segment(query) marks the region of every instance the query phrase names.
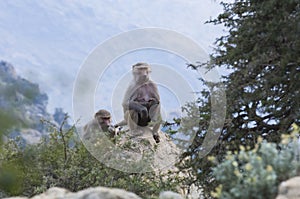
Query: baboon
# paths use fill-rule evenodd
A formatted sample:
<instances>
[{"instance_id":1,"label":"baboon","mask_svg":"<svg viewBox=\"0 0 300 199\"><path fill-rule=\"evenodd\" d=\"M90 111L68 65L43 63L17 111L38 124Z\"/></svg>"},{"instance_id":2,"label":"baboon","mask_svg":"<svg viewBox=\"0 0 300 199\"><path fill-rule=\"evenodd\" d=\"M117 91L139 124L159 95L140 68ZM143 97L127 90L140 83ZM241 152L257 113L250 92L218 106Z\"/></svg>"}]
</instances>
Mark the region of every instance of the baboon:
<instances>
[{"instance_id":1,"label":"baboon","mask_svg":"<svg viewBox=\"0 0 300 199\"><path fill-rule=\"evenodd\" d=\"M148 77L151 71L151 67L146 63L138 63L134 65L133 64L132 69L133 79L126 91L122 104L123 108L124 116L124 120L115 126L128 124L130 130L133 130L137 128L137 126L147 126L151 122L153 123L153 127L152 131L154 140L158 143L160 142L158 131L160 127L161 118L160 109L160 97L158 92L157 85Z\"/></svg>"},{"instance_id":2,"label":"baboon","mask_svg":"<svg viewBox=\"0 0 300 199\"><path fill-rule=\"evenodd\" d=\"M109 137L112 138L116 135L116 130L111 123L111 115L109 111L102 109L95 113L95 114L93 119L83 127L84 133L84 137L85 139L89 139L92 138L94 133L97 132L107 132L109 133Z\"/></svg>"}]
</instances>

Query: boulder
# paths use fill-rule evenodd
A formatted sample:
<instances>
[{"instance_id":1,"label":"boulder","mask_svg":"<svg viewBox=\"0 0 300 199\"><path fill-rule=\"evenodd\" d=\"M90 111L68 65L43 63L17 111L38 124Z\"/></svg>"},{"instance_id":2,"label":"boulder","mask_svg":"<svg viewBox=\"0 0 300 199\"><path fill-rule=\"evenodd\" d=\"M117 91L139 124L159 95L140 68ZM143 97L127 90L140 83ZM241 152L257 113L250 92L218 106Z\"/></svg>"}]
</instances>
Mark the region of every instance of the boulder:
<instances>
[{"instance_id":1,"label":"boulder","mask_svg":"<svg viewBox=\"0 0 300 199\"><path fill-rule=\"evenodd\" d=\"M170 191L163 191L165 192L161 192L159 196L159 199L183 199L183 198L180 194Z\"/></svg>"},{"instance_id":2,"label":"boulder","mask_svg":"<svg viewBox=\"0 0 300 199\"><path fill-rule=\"evenodd\" d=\"M32 199L141 199L140 197L135 194L121 189L109 188L101 187L89 188L81 191L75 192L71 192L67 190L62 188L52 187L45 192L39 195L37 195L31 198ZM13 197L9 198L5 198L8 199L28 199L30 198L22 197Z\"/></svg>"},{"instance_id":3,"label":"boulder","mask_svg":"<svg viewBox=\"0 0 300 199\"><path fill-rule=\"evenodd\" d=\"M100 161L106 164L106 166L122 171L132 173L154 172L163 173L176 169L174 165L178 160L180 153L179 149L169 137L168 135L161 131L159 133L160 139L160 143L156 143L152 135L152 130L147 127L143 127L132 132L130 131L125 131L113 140L112 140L103 133L96 133L88 140L86 140L82 137L83 142L92 155Z\"/></svg>"},{"instance_id":4,"label":"boulder","mask_svg":"<svg viewBox=\"0 0 300 199\"><path fill-rule=\"evenodd\" d=\"M278 199L299 199L300 197L300 176L296 177L295 177L281 183L279 187L279 195L275 198Z\"/></svg>"}]
</instances>

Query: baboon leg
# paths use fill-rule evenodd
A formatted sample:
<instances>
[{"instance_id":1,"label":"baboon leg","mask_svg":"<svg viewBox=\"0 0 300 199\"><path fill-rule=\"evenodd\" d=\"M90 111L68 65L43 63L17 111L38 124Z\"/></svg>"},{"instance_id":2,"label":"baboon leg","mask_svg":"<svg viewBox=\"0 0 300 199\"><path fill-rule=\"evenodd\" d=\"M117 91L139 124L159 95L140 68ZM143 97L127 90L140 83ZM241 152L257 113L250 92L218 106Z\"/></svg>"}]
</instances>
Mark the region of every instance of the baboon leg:
<instances>
[{"instance_id":1,"label":"baboon leg","mask_svg":"<svg viewBox=\"0 0 300 199\"><path fill-rule=\"evenodd\" d=\"M160 110L160 106L159 104L155 104L151 106L149 110L149 116L151 120L153 123L153 128L152 130L153 136L156 142L158 143L160 142L158 132L160 128L161 120Z\"/></svg>"},{"instance_id":2,"label":"baboon leg","mask_svg":"<svg viewBox=\"0 0 300 199\"><path fill-rule=\"evenodd\" d=\"M127 125L127 122L124 118L123 120L115 125L113 126L118 127L119 127Z\"/></svg>"},{"instance_id":3,"label":"baboon leg","mask_svg":"<svg viewBox=\"0 0 300 199\"><path fill-rule=\"evenodd\" d=\"M149 116L152 122L160 122L161 118L160 113L160 104L153 104L149 109Z\"/></svg>"}]
</instances>

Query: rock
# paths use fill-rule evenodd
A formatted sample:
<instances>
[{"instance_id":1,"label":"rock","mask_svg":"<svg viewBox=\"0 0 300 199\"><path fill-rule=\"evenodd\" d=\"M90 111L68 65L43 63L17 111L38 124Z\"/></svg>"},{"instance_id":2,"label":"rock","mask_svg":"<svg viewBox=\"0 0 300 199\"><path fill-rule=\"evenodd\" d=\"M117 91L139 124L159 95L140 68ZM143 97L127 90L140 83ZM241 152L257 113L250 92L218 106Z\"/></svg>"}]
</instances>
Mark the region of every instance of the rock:
<instances>
[{"instance_id":1,"label":"rock","mask_svg":"<svg viewBox=\"0 0 300 199\"><path fill-rule=\"evenodd\" d=\"M46 192L36 196L35 196L30 199L53 199L66 198L67 196L70 192L67 190L63 188L53 187L49 189Z\"/></svg>"},{"instance_id":2,"label":"rock","mask_svg":"<svg viewBox=\"0 0 300 199\"><path fill-rule=\"evenodd\" d=\"M27 144L35 144L39 142L40 142L41 136L42 136L40 132L34 129L22 129L21 132L21 134Z\"/></svg>"},{"instance_id":3,"label":"rock","mask_svg":"<svg viewBox=\"0 0 300 199\"><path fill-rule=\"evenodd\" d=\"M100 187L90 188L80 191L76 192L71 192L65 189L56 187L54 187L49 189L44 193L40 194L33 197L30 199L141 199L140 197L135 194L121 189L111 188ZM9 198L5 198L8 199L28 199L30 198L22 197L13 197Z\"/></svg>"},{"instance_id":4,"label":"rock","mask_svg":"<svg viewBox=\"0 0 300 199\"><path fill-rule=\"evenodd\" d=\"M69 199L141 199L140 197L133 193L125 191L125 190L113 188L97 187L95 188L90 188L80 191L76 193L71 193L65 196L67 197L64 198Z\"/></svg>"},{"instance_id":5,"label":"rock","mask_svg":"<svg viewBox=\"0 0 300 199\"><path fill-rule=\"evenodd\" d=\"M12 79L16 80L18 77L16 73L15 68L9 63L4 61L0 61L0 76L2 80L2 78L6 81L11 81Z\"/></svg>"},{"instance_id":6,"label":"rock","mask_svg":"<svg viewBox=\"0 0 300 199\"><path fill-rule=\"evenodd\" d=\"M279 194L276 199L299 199L300 197L300 176L296 177L295 177L281 183L279 187Z\"/></svg>"},{"instance_id":7,"label":"rock","mask_svg":"<svg viewBox=\"0 0 300 199\"><path fill-rule=\"evenodd\" d=\"M26 197L11 197L9 198L2 198L5 199L29 199Z\"/></svg>"},{"instance_id":8,"label":"rock","mask_svg":"<svg viewBox=\"0 0 300 199\"><path fill-rule=\"evenodd\" d=\"M134 132L126 131L123 133L113 141L102 133L95 134L88 140L86 140L82 137L84 143L92 155L107 166L124 172L135 173L151 172L164 173L176 169L174 165L177 161L180 154L180 151L170 138L164 133L160 131L159 133L160 137L160 143L157 144L153 138L151 129L145 126L144 128L135 130Z\"/></svg>"},{"instance_id":9,"label":"rock","mask_svg":"<svg viewBox=\"0 0 300 199\"><path fill-rule=\"evenodd\" d=\"M163 191L165 192L161 192L159 196L159 199L183 199L183 198L180 194L170 191Z\"/></svg>"}]
</instances>

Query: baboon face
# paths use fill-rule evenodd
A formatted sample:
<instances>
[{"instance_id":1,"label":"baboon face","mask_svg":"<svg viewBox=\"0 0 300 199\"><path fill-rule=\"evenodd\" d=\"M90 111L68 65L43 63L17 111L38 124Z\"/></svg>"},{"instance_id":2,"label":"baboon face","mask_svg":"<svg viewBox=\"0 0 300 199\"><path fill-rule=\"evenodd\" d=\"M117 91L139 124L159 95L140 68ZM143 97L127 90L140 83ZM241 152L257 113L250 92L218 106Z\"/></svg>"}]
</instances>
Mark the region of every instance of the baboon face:
<instances>
[{"instance_id":1,"label":"baboon face","mask_svg":"<svg viewBox=\"0 0 300 199\"><path fill-rule=\"evenodd\" d=\"M139 63L141 64L137 64L133 66L133 74L135 81L135 82L139 83L141 82L145 82L149 80L149 75L151 71L151 69L149 65L147 64Z\"/></svg>"},{"instance_id":2,"label":"baboon face","mask_svg":"<svg viewBox=\"0 0 300 199\"><path fill-rule=\"evenodd\" d=\"M111 123L111 118L109 117L105 117L97 116L97 119L100 125L103 126L109 126Z\"/></svg>"},{"instance_id":3,"label":"baboon face","mask_svg":"<svg viewBox=\"0 0 300 199\"><path fill-rule=\"evenodd\" d=\"M102 110L98 111L95 115L95 117L97 120L102 129L104 129L108 128L111 124L111 116L109 112L105 110Z\"/></svg>"}]
</instances>

